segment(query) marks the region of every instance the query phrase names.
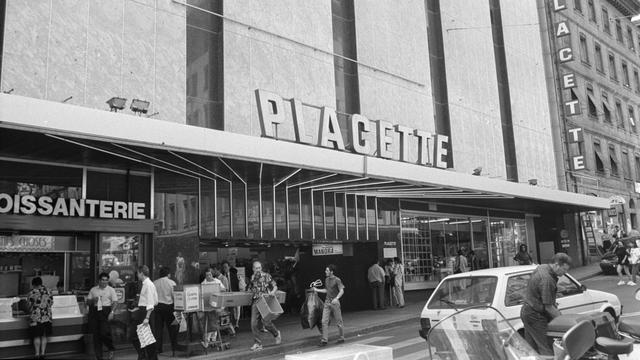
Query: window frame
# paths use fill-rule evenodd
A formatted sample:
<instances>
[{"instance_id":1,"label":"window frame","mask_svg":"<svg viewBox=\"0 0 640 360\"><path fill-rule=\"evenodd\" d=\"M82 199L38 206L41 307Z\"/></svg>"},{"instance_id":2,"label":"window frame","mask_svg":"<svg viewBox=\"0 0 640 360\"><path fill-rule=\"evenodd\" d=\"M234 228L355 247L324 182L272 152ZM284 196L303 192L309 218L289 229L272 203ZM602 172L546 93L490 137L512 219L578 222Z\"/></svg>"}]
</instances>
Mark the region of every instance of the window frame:
<instances>
[{"instance_id":1,"label":"window frame","mask_svg":"<svg viewBox=\"0 0 640 360\"><path fill-rule=\"evenodd\" d=\"M609 76L612 81L618 82L618 78L616 62L615 56L616 55L611 52L610 51L608 55L609 71Z\"/></svg>"},{"instance_id":2,"label":"window frame","mask_svg":"<svg viewBox=\"0 0 640 360\"><path fill-rule=\"evenodd\" d=\"M594 42L594 53L596 70L602 74L605 74L605 72L602 54L602 49L601 45L597 42Z\"/></svg>"},{"instance_id":3,"label":"window frame","mask_svg":"<svg viewBox=\"0 0 640 360\"><path fill-rule=\"evenodd\" d=\"M603 31L609 35L611 35L611 26L609 19L608 10L605 6L601 7L601 17L603 24Z\"/></svg>"}]
</instances>

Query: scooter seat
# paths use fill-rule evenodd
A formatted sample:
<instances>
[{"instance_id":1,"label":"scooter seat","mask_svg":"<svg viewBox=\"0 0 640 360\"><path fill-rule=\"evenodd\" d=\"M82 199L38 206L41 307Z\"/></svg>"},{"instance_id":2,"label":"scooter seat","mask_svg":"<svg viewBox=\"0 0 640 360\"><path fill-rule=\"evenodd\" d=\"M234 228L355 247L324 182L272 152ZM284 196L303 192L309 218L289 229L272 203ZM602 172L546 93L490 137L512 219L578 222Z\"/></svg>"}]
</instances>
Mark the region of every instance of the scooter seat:
<instances>
[{"instance_id":1,"label":"scooter seat","mask_svg":"<svg viewBox=\"0 0 640 360\"><path fill-rule=\"evenodd\" d=\"M624 332L637 337L640 337L640 317L635 317L631 318L621 318L618 327L619 331Z\"/></svg>"},{"instance_id":2,"label":"scooter seat","mask_svg":"<svg viewBox=\"0 0 640 360\"><path fill-rule=\"evenodd\" d=\"M633 340L629 339L617 340L605 337L596 337L596 343L595 348L599 351L608 355L613 355L628 354L633 351Z\"/></svg>"}]
</instances>

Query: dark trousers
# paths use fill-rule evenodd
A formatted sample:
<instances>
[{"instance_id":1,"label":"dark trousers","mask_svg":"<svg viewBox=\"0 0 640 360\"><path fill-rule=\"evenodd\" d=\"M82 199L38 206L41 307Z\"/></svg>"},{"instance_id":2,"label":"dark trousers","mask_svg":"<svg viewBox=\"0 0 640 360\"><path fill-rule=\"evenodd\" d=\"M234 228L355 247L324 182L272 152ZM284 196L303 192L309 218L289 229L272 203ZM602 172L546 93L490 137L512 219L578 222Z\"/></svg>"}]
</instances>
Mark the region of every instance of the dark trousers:
<instances>
[{"instance_id":1,"label":"dark trousers","mask_svg":"<svg viewBox=\"0 0 640 360\"><path fill-rule=\"evenodd\" d=\"M133 345L138 354L138 359L157 360L156 345L152 344L144 348L141 348L141 345L137 335L137 325L142 324L146 316L147 312L145 307L139 307L138 310L131 313L130 329L131 339ZM153 330L154 323L153 316L150 316L150 325Z\"/></svg>"},{"instance_id":2,"label":"dark trousers","mask_svg":"<svg viewBox=\"0 0 640 360\"><path fill-rule=\"evenodd\" d=\"M551 340L547 335L547 331L549 319L545 314L536 311L528 305L524 304L521 309L521 318L524 325L525 339L532 347L535 350L541 355L554 355Z\"/></svg>"},{"instance_id":3,"label":"dark trousers","mask_svg":"<svg viewBox=\"0 0 640 360\"><path fill-rule=\"evenodd\" d=\"M153 333L156 340L157 350L159 353L163 351L163 334L165 325L167 326L171 345L172 352L175 352L177 347L177 341L178 325L172 325L175 319L173 312L174 310L174 305L170 304L158 303L153 312L154 322Z\"/></svg>"},{"instance_id":4,"label":"dark trousers","mask_svg":"<svg viewBox=\"0 0 640 360\"><path fill-rule=\"evenodd\" d=\"M373 281L375 282L370 282L371 289L372 291L373 309L384 309L385 307L384 283L377 281Z\"/></svg>"},{"instance_id":5,"label":"dark trousers","mask_svg":"<svg viewBox=\"0 0 640 360\"><path fill-rule=\"evenodd\" d=\"M114 346L113 344L110 326L108 322L108 317L112 310L111 306L103 306L99 312L97 306L91 306L89 314L89 324L91 332L93 336L94 351L97 359L102 359L103 349L103 345L107 346L108 351L114 351Z\"/></svg>"},{"instance_id":6,"label":"dark trousers","mask_svg":"<svg viewBox=\"0 0 640 360\"><path fill-rule=\"evenodd\" d=\"M258 308L256 302L254 302L251 307L251 328L254 338L254 343L260 344L262 343L261 336L261 331L259 327L259 322L261 321L265 329L271 333L276 338L279 332L273 323L262 318Z\"/></svg>"}]
</instances>

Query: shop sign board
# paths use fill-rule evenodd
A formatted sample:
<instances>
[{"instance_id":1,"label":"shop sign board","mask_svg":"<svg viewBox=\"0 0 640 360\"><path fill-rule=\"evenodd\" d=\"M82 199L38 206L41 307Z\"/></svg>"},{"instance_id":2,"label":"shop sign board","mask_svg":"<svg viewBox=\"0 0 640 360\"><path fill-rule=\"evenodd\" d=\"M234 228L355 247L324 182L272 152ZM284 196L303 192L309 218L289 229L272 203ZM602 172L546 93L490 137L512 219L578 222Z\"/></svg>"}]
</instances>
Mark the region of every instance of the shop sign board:
<instances>
[{"instance_id":1,"label":"shop sign board","mask_svg":"<svg viewBox=\"0 0 640 360\"><path fill-rule=\"evenodd\" d=\"M130 219L137 220L146 218L145 213L146 203L86 199L60 198L54 198L47 196L36 197L32 195L25 195L0 193L0 214L34 215L49 216L78 217L86 217L110 219Z\"/></svg>"},{"instance_id":2,"label":"shop sign board","mask_svg":"<svg viewBox=\"0 0 640 360\"><path fill-rule=\"evenodd\" d=\"M615 208L610 208L608 211L608 216L611 217L616 217L617 215L617 209Z\"/></svg>"},{"instance_id":3,"label":"shop sign board","mask_svg":"<svg viewBox=\"0 0 640 360\"><path fill-rule=\"evenodd\" d=\"M0 236L0 251L31 251L35 252L44 251L50 251L55 249L55 237L51 236L29 235L16 235L14 236Z\"/></svg>"},{"instance_id":4,"label":"shop sign board","mask_svg":"<svg viewBox=\"0 0 640 360\"><path fill-rule=\"evenodd\" d=\"M315 256L340 255L344 254L343 253L343 244L312 244L312 255Z\"/></svg>"},{"instance_id":5,"label":"shop sign board","mask_svg":"<svg viewBox=\"0 0 640 360\"><path fill-rule=\"evenodd\" d=\"M391 159L395 156L392 148L398 147L398 161L409 162L409 149L417 149L417 164L446 169L448 153L450 145L448 136L430 133L426 131L393 124L384 120L371 120L360 114L353 114L348 117L348 141L346 146L338 120L336 110L323 105L318 121L318 128L314 129L318 135L317 141L314 145L344 151L349 151L364 155L369 155L373 152L380 158ZM312 144L312 138L307 132L305 120L303 116L302 103L299 99L290 99L290 106L284 107L285 99L274 93L256 88L255 92L261 128L263 137L278 138L277 125L284 123L285 117L284 112L286 108L290 108L296 142L304 144ZM372 129L375 128L376 138L371 138Z\"/></svg>"}]
</instances>

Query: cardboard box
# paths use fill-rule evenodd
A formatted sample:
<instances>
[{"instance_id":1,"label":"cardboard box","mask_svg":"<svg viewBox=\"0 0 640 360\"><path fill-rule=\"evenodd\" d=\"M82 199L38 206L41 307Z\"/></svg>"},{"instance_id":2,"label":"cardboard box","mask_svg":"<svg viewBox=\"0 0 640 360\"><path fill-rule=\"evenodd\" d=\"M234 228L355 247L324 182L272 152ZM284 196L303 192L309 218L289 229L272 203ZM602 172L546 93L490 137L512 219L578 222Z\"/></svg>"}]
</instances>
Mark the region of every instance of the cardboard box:
<instances>
[{"instance_id":1,"label":"cardboard box","mask_svg":"<svg viewBox=\"0 0 640 360\"><path fill-rule=\"evenodd\" d=\"M211 296L210 305L217 309L222 309L226 307L247 306L251 305L252 297L252 293L248 292L224 292L219 294L215 294Z\"/></svg>"},{"instance_id":2,"label":"cardboard box","mask_svg":"<svg viewBox=\"0 0 640 360\"><path fill-rule=\"evenodd\" d=\"M202 311L209 311L217 308L211 306L212 297L221 294L221 288L219 283L211 283L209 284L201 284L201 295L200 299L201 303L200 307Z\"/></svg>"},{"instance_id":3,"label":"cardboard box","mask_svg":"<svg viewBox=\"0 0 640 360\"><path fill-rule=\"evenodd\" d=\"M184 285L182 291L173 291L174 303L174 309L180 311L189 312L200 311L200 285Z\"/></svg>"},{"instance_id":4,"label":"cardboard box","mask_svg":"<svg viewBox=\"0 0 640 360\"><path fill-rule=\"evenodd\" d=\"M285 303L286 297L286 292L285 292L278 290L275 293L275 295L279 303Z\"/></svg>"},{"instance_id":5,"label":"cardboard box","mask_svg":"<svg viewBox=\"0 0 640 360\"><path fill-rule=\"evenodd\" d=\"M268 321L272 321L278 318L283 312L283 310L278 301L276 297L268 296L261 296L257 301L257 307L263 319Z\"/></svg>"}]
</instances>

